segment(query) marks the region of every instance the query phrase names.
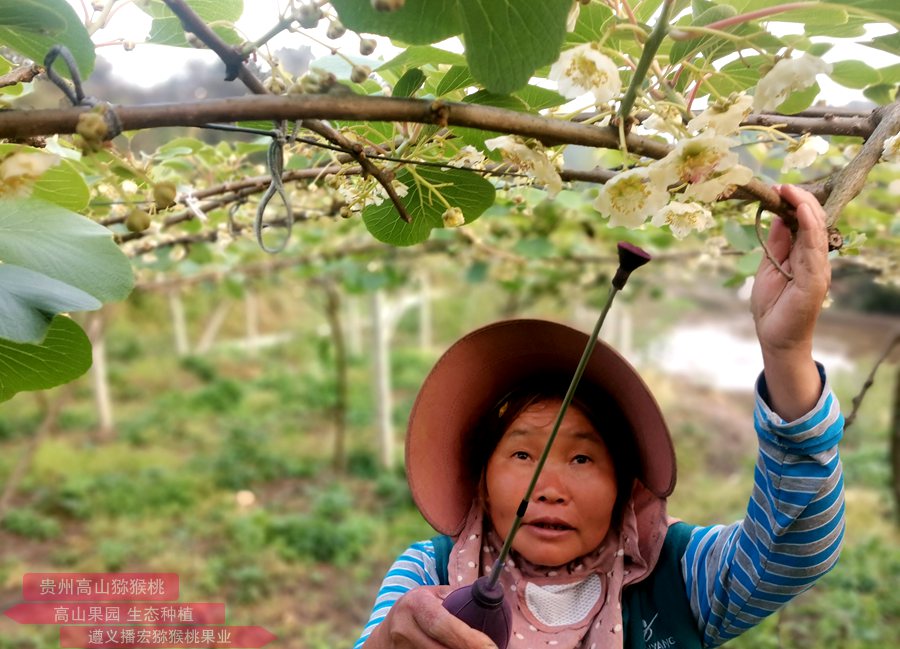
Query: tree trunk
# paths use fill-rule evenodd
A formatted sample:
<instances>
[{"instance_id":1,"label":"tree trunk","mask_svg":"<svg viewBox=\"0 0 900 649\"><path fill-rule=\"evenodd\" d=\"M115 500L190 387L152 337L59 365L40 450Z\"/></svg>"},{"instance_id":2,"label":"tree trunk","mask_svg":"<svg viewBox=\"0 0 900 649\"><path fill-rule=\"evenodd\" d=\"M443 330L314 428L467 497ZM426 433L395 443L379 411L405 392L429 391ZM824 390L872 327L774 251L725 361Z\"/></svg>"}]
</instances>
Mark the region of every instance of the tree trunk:
<instances>
[{"instance_id":1,"label":"tree trunk","mask_svg":"<svg viewBox=\"0 0 900 649\"><path fill-rule=\"evenodd\" d=\"M0 522L1 524L9 508L18 486L31 466L33 459L43 440L55 426L62 407L70 392L70 387L66 385L57 390L52 398L48 398L46 391L36 393L36 397L45 409L45 415L37 430L32 437L20 460L16 463L7 479L0 497Z\"/></svg>"},{"instance_id":2,"label":"tree trunk","mask_svg":"<svg viewBox=\"0 0 900 649\"><path fill-rule=\"evenodd\" d=\"M423 270L419 275L420 296L419 311L419 347L424 351L430 350L433 342L432 329L431 286L428 272Z\"/></svg>"},{"instance_id":3,"label":"tree trunk","mask_svg":"<svg viewBox=\"0 0 900 649\"><path fill-rule=\"evenodd\" d=\"M226 301L221 301L216 307L209 319L201 337L197 345L196 352L199 354L205 354L211 349L222 325L227 317L230 306L230 302Z\"/></svg>"},{"instance_id":4,"label":"tree trunk","mask_svg":"<svg viewBox=\"0 0 900 649\"><path fill-rule=\"evenodd\" d=\"M92 359L91 376L99 422L99 427L97 433L97 441L104 441L112 438L114 430L113 406L110 393L105 348L105 324L104 311L100 310L89 315L87 323L87 334L92 344Z\"/></svg>"},{"instance_id":5,"label":"tree trunk","mask_svg":"<svg viewBox=\"0 0 900 649\"><path fill-rule=\"evenodd\" d=\"M332 281L326 280L322 283L326 293L326 313L329 324L335 355L336 389L334 408L334 421L335 431L333 465L336 470L343 472L346 466L345 440L346 436L348 378L348 366L346 348L341 318L341 301L339 292Z\"/></svg>"},{"instance_id":6,"label":"tree trunk","mask_svg":"<svg viewBox=\"0 0 900 649\"><path fill-rule=\"evenodd\" d=\"M180 292L176 287L168 292L168 300L172 318L173 329L175 341L176 353L180 356L187 356L190 352L190 347L183 304L181 298Z\"/></svg>"},{"instance_id":7,"label":"tree trunk","mask_svg":"<svg viewBox=\"0 0 900 649\"><path fill-rule=\"evenodd\" d=\"M892 466L892 480L895 511L897 521L900 525L900 364L898 364L895 377L892 416L890 451Z\"/></svg>"},{"instance_id":8,"label":"tree trunk","mask_svg":"<svg viewBox=\"0 0 900 649\"><path fill-rule=\"evenodd\" d=\"M347 340L349 351L353 356L360 356L363 352L363 324L360 312L360 298L356 296L352 296L343 301L346 306Z\"/></svg>"},{"instance_id":9,"label":"tree trunk","mask_svg":"<svg viewBox=\"0 0 900 649\"><path fill-rule=\"evenodd\" d=\"M255 292L251 289L247 289L244 296L245 308L246 338L247 345L246 348L248 353L255 355L258 349L253 345L259 335L259 309L258 298Z\"/></svg>"},{"instance_id":10,"label":"tree trunk","mask_svg":"<svg viewBox=\"0 0 900 649\"><path fill-rule=\"evenodd\" d=\"M393 466L394 444L391 418L392 406L390 376L389 346L388 342L387 311L382 290L378 290L372 293L372 317L373 379L379 446L380 461L383 468L389 469Z\"/></svg>"}]
</instances>

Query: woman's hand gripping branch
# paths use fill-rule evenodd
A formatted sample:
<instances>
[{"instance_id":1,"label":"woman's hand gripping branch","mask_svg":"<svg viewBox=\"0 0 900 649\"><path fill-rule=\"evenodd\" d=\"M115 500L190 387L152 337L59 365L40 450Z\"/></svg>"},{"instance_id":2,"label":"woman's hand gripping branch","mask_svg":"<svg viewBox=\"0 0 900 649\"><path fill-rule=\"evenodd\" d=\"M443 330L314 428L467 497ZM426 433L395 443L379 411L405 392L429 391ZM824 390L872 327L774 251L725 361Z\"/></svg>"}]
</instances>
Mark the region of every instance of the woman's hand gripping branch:
<instances>
[{"instance_id":1,"label":"woman's hand gripping branch","mask_svg":"<svg viewBox=\"0 0 900 649\"><path fill-rule=\"evenodd\" d=\"M813 331L830 284L831 272L829 262L824 210L812 194L795 186L785 185L779 188L780 195L795 207L799 228L794 236L779 217L773 220L767 243L770 253L794 278L790 280L767 259L763 259L756 274L751 297L751 308L762 353L770 407L786 421L793 421L811 410L819 399L822 387L820 376L812 358Z\"/></svg>"}]
</instances>

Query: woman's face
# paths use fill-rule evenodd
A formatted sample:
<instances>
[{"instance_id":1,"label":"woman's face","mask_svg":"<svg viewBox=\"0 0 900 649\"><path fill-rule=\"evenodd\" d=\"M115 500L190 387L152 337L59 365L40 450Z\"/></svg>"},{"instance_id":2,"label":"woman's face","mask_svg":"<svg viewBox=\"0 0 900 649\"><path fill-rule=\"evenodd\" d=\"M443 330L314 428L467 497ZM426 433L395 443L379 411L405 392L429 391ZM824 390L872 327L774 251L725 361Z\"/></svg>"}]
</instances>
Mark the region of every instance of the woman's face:
<instances>
[{"instance_id":1,"label":"woman's face","mask_svg":"<svg viewBox=\"0 0 900 649\"><path fill-rule=\"evenodd\" d=\"M561 566L596 549L608 533L617 494L616 475L611 456L599 433L580 409L573 405L567 411L528 505L523 523L511 546L529 562L544 566ZM518 508L534 473L536 464L550 434L562 400L554 398L538 401L524 409L508 426L488 461L486 473L487 506L494 528L501 537L505 537L513 522Z\"/></svg>"}]
</instances>

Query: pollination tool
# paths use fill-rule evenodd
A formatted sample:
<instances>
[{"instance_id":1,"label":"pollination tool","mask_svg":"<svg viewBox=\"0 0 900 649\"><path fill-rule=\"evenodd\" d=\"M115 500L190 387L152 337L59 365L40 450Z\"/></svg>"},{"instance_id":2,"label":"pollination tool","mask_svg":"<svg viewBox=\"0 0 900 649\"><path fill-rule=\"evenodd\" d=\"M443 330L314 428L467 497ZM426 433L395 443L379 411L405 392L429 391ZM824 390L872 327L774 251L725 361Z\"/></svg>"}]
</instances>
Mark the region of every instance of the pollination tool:
<instances>
[{"instance_id":1,"label":"pollination tool","mask_svg":"<svg viewBox=\"0 0 900 649\"><path fill-rule=\"evenodd\" d=\"M499 579L516 534L522 523L529 503L562 421L569 406L595 346L600 330L616 294L623 289L632 271L650 261L650 255L636 246L625 242L619 242L618 247L619 266L611 282L608 298L592 331L563 400L547 442L539 458L529 485L517 510L515 519L505 539L501 550L488 575L481 576L473 583L453 591L444 599L443 606L459 619L490 637L499 649L506 649L511 633L512 619L510 605L505 599Z\"/></svg>"}]
</instances>

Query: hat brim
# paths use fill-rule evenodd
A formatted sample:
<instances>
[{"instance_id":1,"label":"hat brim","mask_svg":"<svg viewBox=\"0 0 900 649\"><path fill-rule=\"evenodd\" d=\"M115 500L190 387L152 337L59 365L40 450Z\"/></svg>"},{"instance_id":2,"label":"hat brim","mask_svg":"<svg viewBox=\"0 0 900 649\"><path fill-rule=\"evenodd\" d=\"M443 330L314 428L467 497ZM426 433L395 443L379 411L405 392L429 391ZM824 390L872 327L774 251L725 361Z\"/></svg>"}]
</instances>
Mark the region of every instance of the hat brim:
<instances>
[{"instance_id":1,"label":"hat brim","mask_svg":"<svg viewBox=\"0 0 900 649\"><path fill-rule=\"evenodd\" d=\"M483 414L513 389L525 382L545 376L574 373L588 340L588 335L565 325L548 321L523 319L497 322L471 332L456 342L442 355L424 381L411 411L405 445L407 477L413 498L424 518L439 532L454 536L460 531L478 489L466 466L468 445ZM670 435L657 402L635 369L620 354L599 340L586 366L580 385L604 391L616 401L631 429L640 463L638 478L649 491L662 499L673 491L676 479L676 463Z\"/></svg>"}]
</instances>

